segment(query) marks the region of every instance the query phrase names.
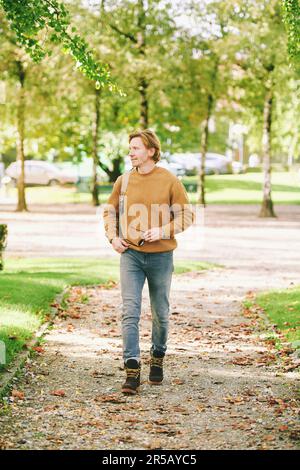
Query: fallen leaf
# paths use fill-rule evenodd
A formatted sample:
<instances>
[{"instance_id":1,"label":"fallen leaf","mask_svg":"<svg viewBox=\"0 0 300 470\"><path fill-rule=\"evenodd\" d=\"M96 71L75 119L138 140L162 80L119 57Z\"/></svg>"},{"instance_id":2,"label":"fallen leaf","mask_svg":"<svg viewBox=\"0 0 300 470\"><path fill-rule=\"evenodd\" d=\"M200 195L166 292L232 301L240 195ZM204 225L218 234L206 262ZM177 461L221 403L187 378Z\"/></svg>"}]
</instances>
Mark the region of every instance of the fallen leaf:
<instances>
[{"instance_id":1,"label":"fallen leaf","mask_svg":"<svg viewBox=\"0 0 300 470\"><path fill-rule=\"evenodd\" d=\"M66 394L64 390L56 390L50 393L50 394L54 396L57 396L64 397Z\"/></svg>"},{"instance_id":2,"label":"fallen leaf","mask_svg":"<svg viewBox=\"0 0 300 470\"><path fill-rule=\"evenodd\" d=\"M186 382L180 379L174 379L172 382L173 384L178 385L182 385Z\"/></svg>"},{"instance_id":3,"label":"fallen leaf","mask_svg":"<svg viewBox=\"0 0 300 470\"><path fill-rule=\"evenodd\" d=\"M43 353L45 350L41 347L33 347L32 350L38 352L39 353Z\"/></svg>"},{"instance_id":4,"label":"fallen leaf","mask_svg":"<svg viewBox=\"0 0 300 470\"><path fill-rule=\"evenodd\" d=\"M146 447L151 450L160 449L162 448L162 444L160 440L155 440L151 441L148 445L147 443Z\"/></svg>"},{"instance_id":5,"label":"fallen leaf","mask_svg":"<svg viewBox=\"0 0 300 470\"><path fill-rule=\"evenodd\" d=\"M11 396L15 398L17 398L21 400L25 399L24 398L24 393L14 389L15 390L12 390Z\"/></svg>"},{"instance_id":6,"label":"fallen leaf","mask_svg":"<svg viewBox=\"0 0 300 470\"><path fill-rule=\"evenodd\" d=\"M171 424L166 420L162 419L154 421L154 424L160 425L162 426Z\"/></svg>"},{"instance_id":7,"label":"fallen leaf","mask_svg":"<svg viewBox=\"0 0 300 470\"><path fill-rule=\"evenodd\" d=\"M224 396L224 400L232 404L239 403L243 403L244 401L243 397L239 396L239 397L226 396L225 398Z\"/></svg>"},{"instance_id":8,"label":"fallen leaf","mask_svg":"<svg viewBox=\"0 0 300 470\"><path fill-rule=\"evenodd\" d=\"M52 411L58 408L60 406L56 405L49 405L45 407L44 406L44 411L49 412L47 411Z\"/></svg>"},{"instance_id":9,"label":"fallen leaf","mask_svg":"<svg viewBox=\"0 0 300 470\"><path fill-rule=\"evenodd\" d=\"M237 358L231 361L228 362L231 364L239 365L243 366L252 365L253 363L253 362L250 358L244 357L239 357L241 358Z\"/></svg>"},{"instance_id":10,"label":"fallen leaf","mask_svg":"<svg viewBox=\"0 0 300 470\"><path fill-rule=\"evenodd\" d=\"M126 403L126 401L118 395L116 394L114 395L100 395L94 398L94 401L98 402L109 403L115 403L117 404Z\"/></svg>"},{"instance_id":11,"label":"fallen leaf","mask_svg":"<svg viewBox=\"0 0 300 470\"><path fill-rule=\"evenodd\" d=\"M263 437L263 440L266 441L273 441L275 440L275 436L273 435L267 435Z\"/></svg>"},{"instance_id":12,"label":"fallen leaf","mask_svg":"<svg viewBox=\"0 0 300 470\"><path fill-rule=\"evenodd\" d=\"M173 406L173 410L178 413L180 413L185 415L189 415L189 414L188 410L184 408L179 406L175 406L174 408Z\"/></svg>"},{"instance_id":13,"label":"fallen leaf","mask_svg":"<svg viewBox=\"0 0 300 470\"><path fill-rule=\"evenodd\" d=\"M279 427L279 431L282 432L287 431L288 430L288 426L287 425L283 425Z\"/></svg>"}]
</instances>

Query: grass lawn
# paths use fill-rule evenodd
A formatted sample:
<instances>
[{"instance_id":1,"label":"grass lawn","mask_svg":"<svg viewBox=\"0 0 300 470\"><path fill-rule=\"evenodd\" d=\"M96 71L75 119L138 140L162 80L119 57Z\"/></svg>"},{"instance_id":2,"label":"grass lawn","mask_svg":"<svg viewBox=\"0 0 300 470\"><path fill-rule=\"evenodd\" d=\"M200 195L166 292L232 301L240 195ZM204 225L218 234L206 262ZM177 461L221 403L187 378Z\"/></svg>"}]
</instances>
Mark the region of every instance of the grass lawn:
<instances>
[{"instance_id":1,"label":"grass lawn","mask_svg":"<svg viewBox=\"0 0 300 470\"><path fill-rule=\"evenodd\" d=\"M228 175L211 175L206 177L206 198L208 204L260 204L262 200L262 193L263 173L244 173L246 174ZM293 172L274 172L271 177L272 185L272 199L275 204L300 204L300 174ZM197 195L194 193L189 193L190 199L193 204L197 201ZM197 177L185 177L184 180L188 182L197 182Z\"/></svg>"},{"instance_id":2,"label":"grass lawn","mask_svg":"<svg viewBox=\"0 0 300 470\"><path fill-rule=\"evenodd\" d=\"M206 196L208 204L260 204L262 199L262 193L263 173L244 173L246 174L222 175L212 175L206 176ZM77 193L75 187L28 187L26 191L28 204L33 203L43 203L47 204L64 203L91 203L91 195L87 193ZM274 204L300 204L300 175L296 172L276 172L272 173L272 196ZM197 203L197 193L188 193L191 203ZM12 188L9 191L9 196L16 201L17 195L16 189ZM100 199L101 203L107 202L109 191L100 195ZM196 182L198 177L183 177L186 182Z\"/></svg>"},{"instance_id":3,"label":"grass lawn","mask_svg":"<svg viewBox=\"0 0 300 470\"><path fill-rule=\"evenodd\" d=\"M50 312L50 305L56 296L66 287L72 285L95 285L104 284L111 280L116 282L119 278L119 260L73 259L57 259L53 258L43 259L16 259L8 258L5 262L5 269L0 274L0 341L5 342L6 352L6 365L0 364L0 371L10 363L13 358L23 347L24 343L30 339L45 319L46 315ZM207 269L212 266L207 263L184 261L176 261L175 268L175 274L190 271Z\"/></svg>"},{"instance_id":4,"label":"grass lawn","mask_svg":"<svg viewBox=\"0 0 300 470\"><path fill-rule=\"evenodd\" d=\"M291 342L300 340L300 286L297 287L273 291L256 296L255 301L256 304L263 308L266 314L273 324L276 324L278 328L285 336L287 340Z\"/></svg>"}]
</instances>

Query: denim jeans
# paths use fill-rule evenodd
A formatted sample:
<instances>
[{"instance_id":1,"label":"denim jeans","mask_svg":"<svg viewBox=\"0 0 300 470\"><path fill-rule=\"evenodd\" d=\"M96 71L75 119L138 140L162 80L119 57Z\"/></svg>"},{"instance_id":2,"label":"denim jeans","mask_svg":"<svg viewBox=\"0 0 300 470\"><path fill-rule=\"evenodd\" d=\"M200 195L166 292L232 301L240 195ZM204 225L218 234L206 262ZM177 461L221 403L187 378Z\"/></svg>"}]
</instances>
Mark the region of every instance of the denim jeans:
<instances>
[{"instance_id":1,"label":"denim jeans","mask_svg":"<svg viewBox=\"0 0 300 470\"><path fill-rule=\"evenodd\" d=\"M140 360L139 336L139 323L141 312L142 292L146 277L148 282L152 316L152 342L151 351L166 352L167 346L169 311L169 297L173 268L173 251L154 253L149 253L139 252L129 248L121 254L120 268L121 290L123 303L122 322L123 348L123 357L125 362L129 359L133 359Z\"/></svg>"}]
</instances>

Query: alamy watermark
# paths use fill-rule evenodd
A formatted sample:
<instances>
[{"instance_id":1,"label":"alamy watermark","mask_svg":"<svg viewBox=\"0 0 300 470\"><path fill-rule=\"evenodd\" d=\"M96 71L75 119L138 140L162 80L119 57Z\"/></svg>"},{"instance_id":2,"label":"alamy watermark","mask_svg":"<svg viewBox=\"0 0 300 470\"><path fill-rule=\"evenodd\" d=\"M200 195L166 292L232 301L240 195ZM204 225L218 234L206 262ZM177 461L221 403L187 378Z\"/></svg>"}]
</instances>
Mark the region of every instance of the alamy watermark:
<instances>
[{"instance_id":1,"label":"alamy watermark","mask_svg":"<svg viewBox=\"0 0 300 470\"><path fill-rule=\"evenodd\" d=\"M182 205L174 203L171 207L167 204L152 204L148 206L141 204L135 204L127 205L127 200L125 195L124 199L120 198L119 207L117 211L114 206L110 204L105 204L97 209L97 216L105 226L105 230L110 233L115 230L116 235L124 239L133 245L139 245L145 231L151 228L158 227L163 227L162 239L171 239L177 235L183 239L179 242L185 244L184 249L196 251L203 248L204 244L204 206L187 204Z\"/></svg>"}]
</instances>

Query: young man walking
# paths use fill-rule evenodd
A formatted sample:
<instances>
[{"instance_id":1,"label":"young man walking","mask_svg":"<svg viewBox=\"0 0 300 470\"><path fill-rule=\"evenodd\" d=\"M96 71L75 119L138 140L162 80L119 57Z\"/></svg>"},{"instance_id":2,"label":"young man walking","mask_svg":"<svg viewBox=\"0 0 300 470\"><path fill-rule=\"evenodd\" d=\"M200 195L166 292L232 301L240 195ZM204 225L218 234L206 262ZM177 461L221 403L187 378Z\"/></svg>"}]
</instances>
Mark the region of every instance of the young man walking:
<instances>
[{"instance_id":1,"label":"young man walking","mask_svg":"<svg viewBox=\"0 0 300 470\"><path fill-rule=\"evenodd\" d=\"M104 210L104 220L106 235L115 251L121 254L120 269L121 290L123 305L122 323L123 351L126 380L122 387L122 393L134 394L139 390L141 369L139 339L139 325L143 288L146 278L148 282L152 316L152 338L149 381L155 385L161 384L163 379L163 361L167 347L169 307L169 297L173 268L173 250L178 246L174 235L183 231L193 223L194 215L190 207L186 192L180 180L167 170L155 165L160 159L160 143L154 131L147 129L132 133L129 137L129 154L133 170L119 177L115 182L112 193Z\"/></svg>"}]
</instances>

